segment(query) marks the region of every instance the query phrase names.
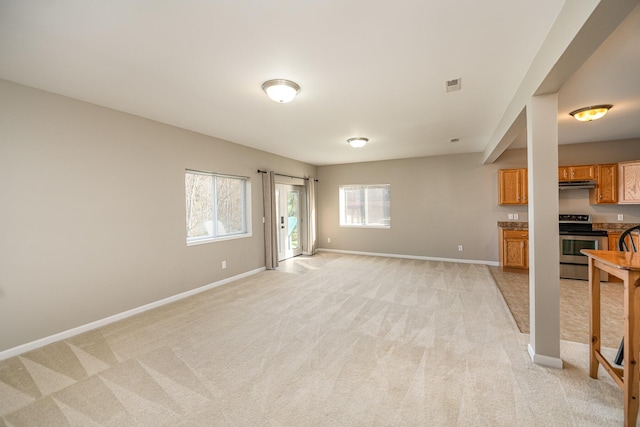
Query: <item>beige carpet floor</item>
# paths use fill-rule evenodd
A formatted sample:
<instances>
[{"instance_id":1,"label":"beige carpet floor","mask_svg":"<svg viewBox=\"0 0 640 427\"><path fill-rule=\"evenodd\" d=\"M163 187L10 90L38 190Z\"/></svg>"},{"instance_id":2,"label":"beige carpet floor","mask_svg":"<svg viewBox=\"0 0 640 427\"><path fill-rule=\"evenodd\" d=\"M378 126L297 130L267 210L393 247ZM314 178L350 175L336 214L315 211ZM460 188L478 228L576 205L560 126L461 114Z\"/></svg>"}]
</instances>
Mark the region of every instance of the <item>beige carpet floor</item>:
<instances>
[{"instance_id":1,"label":"beige carpet floor","mask_svg":"<svg viewBox=\"0 0 640 427\"><path fill-rule=\"evenodd\" d=\"M590 340L589 333L589 303L588 282L581 280L560 279L560 329L561 339L588 344ZM489 267L492 274L519 328L522 333L529 333L529 278L527 274L504 272L498 267ZM603 346L615 348L619 346L624 330L623 295L623 283L615 283L601 282L601 341Z\"/></svg>"},{"instance_id":2,"label":"beige carpet floor","mask_svg":"<svg viewBox=\"0 0 640 427\"><path fill-rule=\"evenodd\" d=\"M0 427L44 426L508 426L605 426L622 425L622 392L602 370L598 381L588 378L588 346L564 340L560 343L565 369L559 370L533 365L527 352L528 335L519 333L487 266L478 265L321 253L312 257L299 257L282 264L279 271L262 272L191 297L0 362Z\"/></svg>"}]
</instances>

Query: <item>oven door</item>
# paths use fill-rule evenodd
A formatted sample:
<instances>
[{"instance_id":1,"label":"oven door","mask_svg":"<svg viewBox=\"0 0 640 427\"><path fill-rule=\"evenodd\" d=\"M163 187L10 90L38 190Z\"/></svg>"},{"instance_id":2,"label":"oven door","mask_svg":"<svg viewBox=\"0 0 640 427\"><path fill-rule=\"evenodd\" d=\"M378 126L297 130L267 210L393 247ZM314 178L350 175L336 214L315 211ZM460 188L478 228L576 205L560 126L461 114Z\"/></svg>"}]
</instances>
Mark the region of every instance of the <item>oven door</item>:
<instances>
[{"instance_id":1,"label":"oven door","mask_svg":"<svg viewBox=\"0 0 640 427\"><path fill-rule=\"evenodd\" d=\"M608 250L608 236L560 235L560 278L588 280L588 257L580 253L581 249ZM601 272L600 281L608 281L608 273Z\"/></svg>"},{"instance_id":2,"label":"oven door","mask_svg":"<svg viewBox=\"0 0 640 427\"><path fill-rule=\"evenodd\" d=\"M583 249L602 250L607 250L608 246L608 238L605 236L560 235L560 263L580 264L584 265L588 265L588 258L579 252Z\"/></svg>"}]
</instances>

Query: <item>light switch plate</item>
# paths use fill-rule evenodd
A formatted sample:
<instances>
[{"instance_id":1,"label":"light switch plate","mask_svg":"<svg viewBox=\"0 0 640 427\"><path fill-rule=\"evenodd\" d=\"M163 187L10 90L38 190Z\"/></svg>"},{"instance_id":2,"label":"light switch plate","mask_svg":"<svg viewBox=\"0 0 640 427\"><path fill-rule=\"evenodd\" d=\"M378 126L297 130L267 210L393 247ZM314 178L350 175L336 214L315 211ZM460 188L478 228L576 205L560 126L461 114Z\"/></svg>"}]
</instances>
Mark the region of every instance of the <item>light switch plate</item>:
<instances>
[{"instance_id":1,"label":"light switch plate","mask_svg":"<svg viewBox=\"0 0 640 427\"><path fill-rule=\"evenodd\" d=\"M618 214L617 217L618 221L623 221L624 215L622 214Z\"/></svg>"}]
</instances>

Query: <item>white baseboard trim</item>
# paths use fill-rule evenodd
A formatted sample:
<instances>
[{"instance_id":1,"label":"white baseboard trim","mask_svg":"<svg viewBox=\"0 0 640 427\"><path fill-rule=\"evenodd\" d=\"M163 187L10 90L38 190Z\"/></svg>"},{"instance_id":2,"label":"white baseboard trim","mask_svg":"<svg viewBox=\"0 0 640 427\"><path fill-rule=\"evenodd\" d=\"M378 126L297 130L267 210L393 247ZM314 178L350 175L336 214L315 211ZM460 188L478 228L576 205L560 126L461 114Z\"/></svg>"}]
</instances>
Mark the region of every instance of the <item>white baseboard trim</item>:
<instances>
[{"instance_id":1,"label":"white baseboard trim","mask_svg":"<svg viewBox=\"0 0 640 427\"><path fill-rule=\"evenodd\" d=\"M77 327L68 330L5 350L0 352L0 360L4 360L44 346L48 344L66 339L71 337L115 322L132 316L197 294L231 282L239 279L253 275L266 270L265 266L244 273L215 282L178 294L138 307Z\"/></svg>"},{"instance_id":2,"label":"white baseboard trim","mask_svg":"<svg viewBox=\"0 0 640 427\"><path fill-rule=\"evenodd\" d=\"M476 264L495 266L499 266L499 262L494 261L462 259L448 258L432 257L411 255L368 252L329 249L319 248L318 252L325 252L340 253L358 255L374 256L396 258L411 259L433 261Z\"/></svg>"},{"instance_id":3,"label":"white baseboard trim","mask_svg":"<svg viewBox=\"0 0 640 427\"><path fill-rule=\"evenodd\" d=\"M540 354L536 354L530 342L528 345L528 351L532 361L537 364L543 366L549 367L557 369L563 369L563 362L561 358L542 355Z\"/></svg>"}]
</instances>

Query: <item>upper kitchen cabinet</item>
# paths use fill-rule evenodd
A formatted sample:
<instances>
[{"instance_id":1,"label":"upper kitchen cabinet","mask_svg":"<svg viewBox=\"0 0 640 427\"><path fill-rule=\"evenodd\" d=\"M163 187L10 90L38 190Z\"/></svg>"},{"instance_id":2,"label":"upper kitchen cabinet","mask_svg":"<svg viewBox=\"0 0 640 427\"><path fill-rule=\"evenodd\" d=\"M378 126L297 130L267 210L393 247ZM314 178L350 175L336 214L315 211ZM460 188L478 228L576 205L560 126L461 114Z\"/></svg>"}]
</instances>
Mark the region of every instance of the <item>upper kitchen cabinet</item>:
<instances>
[{"instance_id":1,"label":"upper kitchen cabinet","mask_svg":"<svg viewBox=\"0 0 640 427\"><path fill-rule=\"evenodd\" d=\"M580 166L562 166L558 168L558 179L560 182L594 180L595 178L595 169L594 165L582 165Z\"/></svg>"},{"instance_id":2,"label":"upper kitchen cabinet","mask_svg":"<svg viewBox=\"0 0 640 427\"><path fill-rule=\"evenodd\" d=\"M619 198L618 203L623 204L640 204L640 160L636 161L618 163L618 172L619 190L618 194Z\"/></svg>"},{"instance_id":3,"label":"upper kitchen cabinet","mask_svg":"<svg viewBox=\"0 0 640 427\"><path fill-rule=\"evenodd\" d=\"M519 169L503 169L498 171L498 181L499 205L527 205L527 168L521 168Z\"/></svg>"},{"instance_id":4,"label":"upper kitchen cabinet","mask_svg":"<svg viewBox=\"0 0 640 427\"><path fill-rule=\"evenodd\" d=\"M595 165L595 171L596 187L589 190L590 204L616 204L618 201L618 186L617 182L618 168L618 164L602 164L598 165Z\"/></svg>"}]
</instances>

